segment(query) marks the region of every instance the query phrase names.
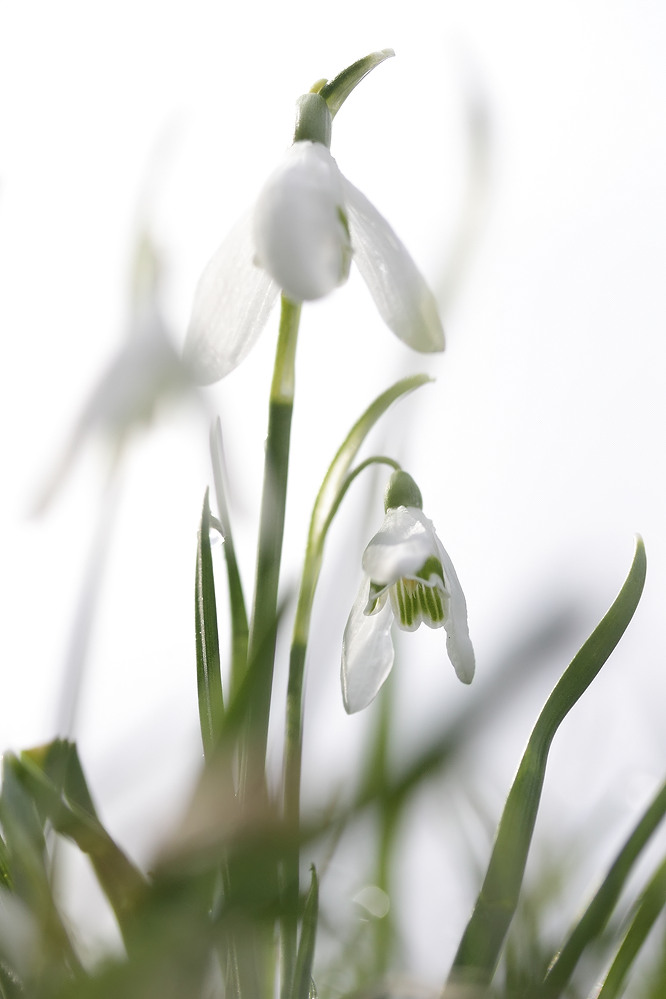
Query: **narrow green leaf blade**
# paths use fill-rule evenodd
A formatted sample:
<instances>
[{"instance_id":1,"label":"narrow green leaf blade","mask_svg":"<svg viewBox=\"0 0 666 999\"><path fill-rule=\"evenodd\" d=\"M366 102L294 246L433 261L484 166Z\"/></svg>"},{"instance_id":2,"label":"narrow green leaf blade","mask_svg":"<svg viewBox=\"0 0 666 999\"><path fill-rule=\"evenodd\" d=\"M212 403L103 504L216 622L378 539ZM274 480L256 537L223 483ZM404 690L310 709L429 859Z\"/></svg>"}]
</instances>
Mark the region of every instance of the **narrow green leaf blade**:
<instances>
[{"instance_id":1,"label":"narrow green leaf blade","mask_svg":"<svg viewBox=\"0 0 666 999\"><path fill-rule=\"evenodd\" d=\"M635 862L666 814L666 783L664 783L643 814L614 861L604 879L587 908L576 924L553 961L543 982L543 999L553 999L561 993L569 981L580 957L588 944L599 936L610 918Z\"/></svg>"},{"instance_id":2,"label":"narrow green leaf blade","mask_svg":"<svg viewBox=\"0 0 666 999\"><path fill-rule=\"evenodd\" d=\"M219 741L224 715L224 704L221 678L218 624L210 536L211 520L208 489L205 494L197 547L195 597L197 683L200 724L205 757L209 758Z\"/></svg>"},{"instance_id":3,"label":"narrow green leaf blade","mask_svg":"<svg viewBox=\"0 0 666 999\"><path fill-rule=\"evenodd\" d=\"M305 904L300 938L297 955L292 994L293 999L308 999L312 993L312 973L317 929L319 904L318 899L318 880L314 864L311 868L311 883Z\"/></svg>"},{"instance_id":4,"label":"narrow green leaf blade","mask_svg":"<svg viewBox=\"0 0 666 999\"><path fill-rule=\"evenodd\" d=\"M492 979L507 931L517 906L526 862L539 806L550 744L559 725L596 676L618 643L636 610L644 585L646 570L646 556L642 539L637 538L634 559L626 581L612 606L566 670L549 697L533 730L503 811L486 875L473 912L458 949L449 978L450 985L488 985Z\"/></svg>"},{"instance_id":5,"label":"narrow green leaf blade","mask_svg":"<svg viewBox=\"0 0 666 999\"><path fill-rule=\"evenodd\" d=\"M124 934L137 900L145 890L146 882L143 876L114 841L98 819L74 744L61 740L57 740L48 746L22 753L14 768L18 778L35 805L44 823L49 822L55 831L73 841L83 853L88 855L100 885L106 896Z\"/></svg>"},{"instance_id":6,"label":"narrow green leaf blade","mask_svg":"<svg viewBox=\"0 0 666 999\"><path fill-rule=\"evenodd\" d=\"M249 626L245 600L236 557L225 486L225 467L221 423L218 416L213 426L210 436L210 447L215 486L215 492L224 540L224 551L228 582L232 633L231 646L230 694L233 695L242 681L247 665Z\"/></svg>"},{"instance_id":7,"label":"narrow green leaf blade","mask_svg":"<svg viewBox=\"0 0 666 999\"><path fill-rule=\"evenodd\" d=\"M666 905L666 857L650 880L636 906L633 918L601 989L597 995L597 999L616 999L622 994L625 980L638 953L658 917Z\"/></svg>"}]
</instances>

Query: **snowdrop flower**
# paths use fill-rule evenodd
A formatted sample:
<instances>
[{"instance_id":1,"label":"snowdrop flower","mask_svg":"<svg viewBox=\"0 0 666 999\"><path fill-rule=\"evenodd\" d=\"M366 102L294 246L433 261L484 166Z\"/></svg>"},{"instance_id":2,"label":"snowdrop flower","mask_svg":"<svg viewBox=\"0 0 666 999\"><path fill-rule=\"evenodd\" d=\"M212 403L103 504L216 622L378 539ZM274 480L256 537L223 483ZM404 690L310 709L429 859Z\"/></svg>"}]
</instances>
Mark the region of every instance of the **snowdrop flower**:
<instances>
[{"instance_id":1,"label":"snowdrop flower","mask_svg":"<svg viewBox=\"0 0 666 999\"><path fill-rule=\"evenodd\" d=\"M294 303L320 299L347 280L352 259L361 273L384 321L400 340L419 352L443 351L444 335L434 298L404 245L368 199L343 176L329 150L332 115L322 94L310 92L300 99L293 145L263 187L252 211L240 220L207 265L197 286L184 352L185 361L200 385L218 381L241 363L257 339L280 292Z\"/></svg>"},{"instance_id":2,"label":"snowdrop flower","mask_svg":"<svg viewBox=\"0 0 666 999\"><path fill-rule=\"evenodd\" d=\"M392 475L385 499L386 515L381 529L368 544L362 559L364 578L344 631L341 674L344 705L349 714L362 709L372 701L390 672L394 658L391 628L393 621L404 631L415 631L422 622L432 628L445 628L447 635L447 652L459 679L465 683L471 683L475 668L474 653L469 636L465 598L451 561L435 532L433 525L423 514L420 492L411 477L400 471Z\"/></svg>"},{"instance_id":3,"label":"snowdrop flower","mask_svg":"<svg viewBox=\"0 0 666 999\"><path fill-rule=\"evenodd\" d=\"M133 275L133 292L126 338L101 375L80 414L71 434L66 448L43 486L33 506L34 514L41 513L48 505L85 442L95 436L108 440L116 460L131 433L139 426L149 423L159 403L168 397L175 397L193 388L186 370L173 345L159 306L160 262L148 234L143 234L136 247Z\"/></svg>"}]
</instances>

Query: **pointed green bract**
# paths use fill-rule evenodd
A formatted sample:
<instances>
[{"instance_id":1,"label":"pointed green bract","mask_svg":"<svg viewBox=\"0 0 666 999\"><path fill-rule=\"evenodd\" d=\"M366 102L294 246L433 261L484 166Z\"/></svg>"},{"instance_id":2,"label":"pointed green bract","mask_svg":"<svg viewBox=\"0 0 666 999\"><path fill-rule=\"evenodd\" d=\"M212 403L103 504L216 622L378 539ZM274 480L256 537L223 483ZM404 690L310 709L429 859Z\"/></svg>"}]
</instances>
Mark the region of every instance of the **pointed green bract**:
<instances>
[{"instance_id":1,"label":"pointed green bract","mask_svg":"<svg viewBox=\"0 0 666 999\"><path fill-rule=\"evenodd\" d=\"M550 745L559 725L596 676L620 640L636 609L642 593L646 571L646 556L642 539L638 536L633 562L627 578L615 602L573 660L550 695L536 723L503 811L486 875L472 915L460 943L449 978L451 986L487 986L492 979L506 934L517 906L530 844L538 810Z\"/></svg>"},{"instance_id":2,"label":"pointed green bract","mask_svg":"<svg viewBox=\"0 0 666 999\"><path fill-rule=\"evenodd\" d=\"M395 55L394 49L385 49L373 53L357 61L345 69L332 80L322 86L318 91L326 102L333 118L346 99L367 74L387 59Z\"/></svg>"}]
</instances>

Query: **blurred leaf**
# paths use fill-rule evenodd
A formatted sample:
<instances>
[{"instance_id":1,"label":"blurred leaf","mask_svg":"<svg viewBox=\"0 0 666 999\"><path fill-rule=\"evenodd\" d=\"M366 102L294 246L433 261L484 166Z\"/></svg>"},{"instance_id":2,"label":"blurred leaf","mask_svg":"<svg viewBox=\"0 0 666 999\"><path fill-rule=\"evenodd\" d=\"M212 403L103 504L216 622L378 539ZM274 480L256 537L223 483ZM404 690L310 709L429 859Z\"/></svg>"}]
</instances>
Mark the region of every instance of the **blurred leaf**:
<instances>
[{"instance_id":1,"label":"blurred leaf","mask_svg":"<svg viewBox=\"0 0 666 999\"><path fill-rule=\"evenodd\" d=\"M616 600L564 673L548 699L536 723L505 805L485 878L472 915L460 943L449 978L450 985L487 985L491 981L509 925L516 909L542 790L549 749L559 725L596 676L620 640L638 605L645 581L646 559L643 541L637 537L634 559L628 576Z\"/></svg>"},{"instance_id":2,"label":"blurred leaf","mask_svg":"<svg viewBox=\"0 0 666 999\"><path fill-rule=\"evenodd\" d=\"M40 813L43 823L49 822L56 832L70 839L89 857L98 880L116 916L121 930L124 934L138 898L147 886L143 876L114 842L98 819L82 770L75 745L63 740L57 740L47 746L24 752L14 766L15 772Z\"/></svg>"},{"instance_id":3,"label":"blurred leaf","mask_svg":"<svg viewBox=\"0 0 666 999\"><path fill-rule=\"evenodd\" d=\"M632 921L600 990L597 994L597 999L615 999L623 992L625 980L638 953L659 915L666 905L666 859L664 859L646 887L642 895L636 904Z\"/></svg>"},{"instance_id":4,"label":"blurred leaf","mask_svg":"<svg viewBox=\"0 0 666 999\"><path fill-rule=\"evenodd\" d=\"M544 980L542 988L544 999L559 995L569 980L580 957L587 945L599 935L607 924L635 862L666 813L666 783L661 787L627 840L609 870L591 902L559 951Z\"/></svg>"},{"instance_id":5,"label":"blurred leaf","mask_svg":"<svg viewBox=\"0 0 666 999\"><path fill-rule=\"evenodd\" d=\"M10 906L12 924L16 930L22 922L23 928L17 941L12 942L4 935L2 957L9 971L26 982L25 976L34 981L45 975L54 981L80 969L80 964L53 899L42 816L30 788L26 786L24 765L13 753L4 753L2 791L0 798L0 817L5 837L8 874L12 894L4 898L5 907Z\"/></svg>"},{"instance_id":6,"label":"blurred leaf","mask_svg":"<svg viewBox=\"0 0 666 999\"><path fill-rule=\"evenodd\" d=\"M204 499L197 549L195 593L197 682L200 724L205 756L209 758L219 741L224 715L224 706L220 668L220 658L215 587L210 540L211 521L208 490Z\"/></svg>"},{"instance_id":7,"label":"blurred leaf","mask_svg":"<svg viewBox=\"0 0 666 999\"><path fill-rule=\"evenodd\" d=\"M301 932L297 955L292 994L293 999L310 999L313 989L312 974L318 919L318 880L314 864L311 868L311 885L306 899L302 923Z\"/></svg>"}]
</instances>

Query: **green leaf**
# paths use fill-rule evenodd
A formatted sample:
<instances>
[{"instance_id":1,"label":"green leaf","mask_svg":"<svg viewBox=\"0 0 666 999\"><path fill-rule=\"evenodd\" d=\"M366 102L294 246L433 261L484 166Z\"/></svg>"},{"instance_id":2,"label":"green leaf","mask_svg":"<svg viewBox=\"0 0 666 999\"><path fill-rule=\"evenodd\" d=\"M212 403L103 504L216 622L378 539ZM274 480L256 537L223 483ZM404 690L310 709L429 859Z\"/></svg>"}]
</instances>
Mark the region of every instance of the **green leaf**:
<instances>
[{"instance_id":1,"label":"green leaf","mask_svg":"<svg viewBox=\"0 0 666 999\"><path fill-rule=\"evenodd\" d=\"M451 985L487 985L491 981L507 931L516 909L541 795L550 745L559 725L596 676L618 643L636 610L644 585L646 570L646 556L642 540L637 538L634 559L628 576L615 602L566 670L548 699L533 730L506 803L499 825L487 872L472 915L460 943L449 978Z\"/></svg>"},{"instance_id":2,"label":"green leaf","mask_svg":"<svg viewBox=\"0 0 666 999\"><path fill-rule=\"evenodd\" d=\"M318 919L318 879L314 865L311 865L311 883L305 904L300 938L297 955L292 994L293 999L309 999L313 991L312 974Z\"/></svg>"},{"instance_id":3,"label":"green leaf","mask_svg":"<svg viewBox=\"0 0 666 999\"><path fill-rule=\"evenodd\" d=\"M597 995L597 999L615 999L622 993L625 980L638 953L658 917L666 905L666 859L664 859L649 882L636 906L632 921L601 988Z\"/></svg>"},{"instance_id":4,"label":"green leaf","mask_svg":"<svg viewBox=\"0 0 666 999\"><path fill-rule=\"evenodd\" d=\"M220 667L220 656L215 587L210 540L211 520L208 489L206 491L203 507L197 547L195 594L197 682L200 725L205 757L209 758L218 743L224 716L224 706Z\"/></svg>"},{"instance_id":5,"label":"green leaf","mask_svg":"<svg viewBox=\"0 0 666 999\"><path fill-rule=\"evenodd\" d=\"M227 571L232 632L231 649L230 694L234 694L241 682L247 666L248 639L249 627L244 595L237 562L225 489L224 460L221 426L219 416L211 430L210 445L215 487L215 492L221 524L224 543L223 547Z\"/></svg>"},{"instance_id":6,"label":"green leaf","mask_svg":"<svg viewBox=\"0 0 666 999\"><path fill-rule=\"evenodd\" d=\"M74 744L60 739L44 747L25 752L13 764L14 773L39 813L43 824L50 823L55 831L73 841L83 853L88 855L98 880L116 916L121 931L125 933L127 921L131 916L137 900L145 890L146 882L143 876L111 838L97 817Z\"/></svg>"},{"instance_id":7,"label":"green leaf","mask_svg":"<svg viewBox=\"0 0 666 999\"><path fill-rule=\"evenodd\" d=\"M23 922L30 935L34 935L34 950L26 965L25 947L14 949L10 938L1 942L0 955L12 973L25 982L38 980L42 975L48 975L50 985L80 967L80 963L72 945L53 898L43 822L41 811L27 780L24 764L12 753L4 753L2 791L0 797L0 818L5 836L11 891L8 911L13 922ZM38 952L39 961L34 960Z\"/></svg>"},{"instance_id":8,"label":"green leaf","mask_svg":"<svg viewBox=\"0 0 666 999\"><path fill-rule=\"evenodd\" d=\"M543 999L550 999L560 994L568 983L579 959L587 945L599 936L610 918L635 862L666 813L666 782L661 787L623 846L587 908L560 949L549 969L542 986Z\"/></svg>"}]
</instances>

